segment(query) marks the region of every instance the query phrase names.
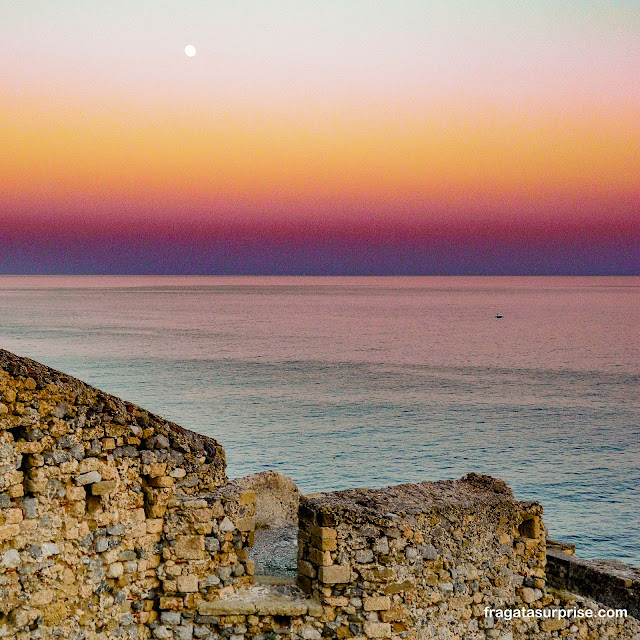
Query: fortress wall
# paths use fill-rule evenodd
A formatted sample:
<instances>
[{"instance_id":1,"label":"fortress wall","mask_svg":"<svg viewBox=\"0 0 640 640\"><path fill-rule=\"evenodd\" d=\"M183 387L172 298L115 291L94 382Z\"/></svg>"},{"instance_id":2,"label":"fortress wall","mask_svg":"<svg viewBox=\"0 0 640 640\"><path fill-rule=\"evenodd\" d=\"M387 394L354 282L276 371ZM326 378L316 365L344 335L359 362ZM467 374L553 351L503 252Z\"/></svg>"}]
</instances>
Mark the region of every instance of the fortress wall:
<instances>
[{"instance_id":1,"label":"fortress wall","mask_svg":"<svg viewBox=\"0 0 640 640\"><path fill-rule=\"evenodd\" d=\"M239 588L253 583L253 562L247 558L247 548L252 545L254 532L254 494L231 483L212 492L200 494L196 497L179 498L170 504L164 524L163 536L165 543L161 562L158 568L158 576L162 583L162 595L159 601L159 609L195 614L201 601L213 601L232 594Z\"/></svg>"},{"instance_id":2,"label":"fortress wall","mask_svg":"<svg viewBox=\"0 0 640 640\"><path fill-rule=\"evenodd\" d=\"M587 560L579 558L556 549L549 549L547 555L547 572L550 586L575 593L598 601L609 607L627 609L630 615L640 619L640 569L635 569L620 562L608 560Z\"/></svg>"},{"instance_id":3,"label":"fortress wall","mask_svg":"<svg viewBox=\"0 0 640 640\"><path fill-rule=\"evenodd\" d=\"M544 597L545 577L545 544L540 504L516 501L504 482L472 474L459 481L405 485L378 490L343 491L311 498L302 503L300 510L299 559L299 585L345 621L339 629L341 637L360 636L400 639L410 629L420 634L437 634L442 626L444 611L448 630L462 637L486 628L484 607L540 606Z\"/></svg>"},{"instance_id":4,"label":"fortress wall","mask_svg":"<svg viewBox=\"0 0 640 640\"><path fill-rule=\"evenodd\" d=\"M183 429L148 412L30 360L0 350L0 637L23 638L50 638L55 630L64 638L148 637L151 631L145 626L155 620L163 586L158 573L167 563L165 547L169 547L177 493L184 498L212 491L226 483L224 450L217 442Z\"/></svg>"},{"instance_id":5,"label":"fortress wall","mask_svg":"<svg viewBox=\"0 0 640 640\"><path fill-rule=\"evenodd\" d=\"M587 600L547 589L542 508L534 502L517 502L504 482L476 474L454 481L319 494L299 500L299 584L306 593L254 584L254 565L246 554L254 539L257 491L263 512L290 523L292 505L298 502L297 491L284 501L269 494L292 488L275 478L227 482L223 449L216 441L194 433L45 366L0 350L0 640L109 640L113 638L173 640L278 640L365 639L533 640L622 638L640 640L638 620L585 620L504 621L485 614L485 608L598 606ZM560 568L550 574L554 585L571 589L592 579ZM600 568L606 576L620 578L637 611L637 585L609 566ZM599 579L588 593L607 604L609 579Z\"/></svg>"}]
</instances>

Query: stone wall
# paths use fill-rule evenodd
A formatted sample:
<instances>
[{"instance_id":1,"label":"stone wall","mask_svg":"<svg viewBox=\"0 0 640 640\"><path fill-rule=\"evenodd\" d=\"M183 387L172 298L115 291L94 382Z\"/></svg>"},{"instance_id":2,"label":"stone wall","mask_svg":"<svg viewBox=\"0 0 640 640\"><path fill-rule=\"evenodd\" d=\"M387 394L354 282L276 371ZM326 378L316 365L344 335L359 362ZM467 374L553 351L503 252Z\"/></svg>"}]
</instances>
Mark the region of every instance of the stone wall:
<instances>
[{"instance_id":1,"label":"stone wall","mask_svg":"<svg viewBox=\"0 0 640 640\"><path fill-rule=\"evenodd\" d=\"M547 572L550 585L555 588L573 592L594 599L609 607L627 609L630 615L640 619L640 569L636 569L619 562L608 560L587 560L579 558L556 549L550 549L547 554Z\"/></svg>"},{"instance_id":2,"label":"stone wall","mask_svg":"<svg viewBox=\"0 0 640 640\"><path fill-rule=\"evenodd\" d=\"M248 475L235 481L239 486L253 491L256 499L256 511L255 515L258 526L266 526L272 528L280 528L293 526L297 528L300 497L299 489L291 478L270 470Z\"/></svg>"},{"instance_id":3,"label":"stone wall","mask_svg":"<svg viewBox=\"0 0 640 640\"><path fill-rule=\"evenodd\" d=\"M516 501L504 482L473 474L459 481L400 486L379 490L344 491L309 499L301 506L299 544L299 585L332 609L341 622L335 625L339 637L365 636L400 639L409 630L427 637L435 636L442 625L444 612L449 633L463 637L486 628L484 607L539 606L544 595L545 581L545 547L540 504Z\"/></svg>"},{"instance_id":4,"label":"stone wall","mask_svg":"<svg viewBox=\"0 0 640 640\"><path fill-rule=\"evenodd\" d=\"M231 567L231 575L221 577L205 591L205 598L232 589L242 566L242 557L229 551L235 537L244 536L240 544L245 546L248 533L229 526L224 517L245 511L250 519L251 496L221 488L226 482L224 450L217 442L183 429L148 412L37 363L0 350L0 637L49 638L55 633L70 638L142 637L150 635L147 625L154 622L164 598L188 599L190 591L180 590L191 584L179 573L182 529L196 529L203 510L193 509L193 496L204 494L211 503L206 512L210 539L216 529L218 549L212 539L202 543L212 550L207 569L217 565ZM189 562L189 572L201 567L195 562Z\"/></svg>"},{"instance_id":5,"label":"stone wall","mask_svg":"<svg viewBox=\"0 0 640 640\"><path fill-rule=\"evenodd\" d=\"M547 589L542 508L534 502L517 502L504 482L473 474L456 481L318 494L302 499L299 510L299 588L279 580L255 584L253 561L247 555L255 536L256 497L266 486L261 477L231 483L226 479L224 451L215 440L192 433L139 408L35 362L0 350L0 639L25 640L56 638L67 640L147 639L184 640L254 640L344 638L500 640L632 638L640 631L636 620L508 622L485 615L485 607L554 607L596 604ZM272 502L258 510L271 513Z\"/></svg>"}]
</instances>

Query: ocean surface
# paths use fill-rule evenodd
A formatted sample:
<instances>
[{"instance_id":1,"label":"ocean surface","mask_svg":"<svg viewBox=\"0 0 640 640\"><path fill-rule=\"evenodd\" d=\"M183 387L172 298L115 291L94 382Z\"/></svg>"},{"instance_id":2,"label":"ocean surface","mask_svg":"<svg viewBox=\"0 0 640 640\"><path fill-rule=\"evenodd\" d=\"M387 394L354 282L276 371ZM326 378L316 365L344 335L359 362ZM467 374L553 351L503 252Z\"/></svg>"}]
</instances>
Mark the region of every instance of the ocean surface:
<instances>
[{"instance_id":1,"label":"ocean surface","mask_svg":"<svg viewBox=\"0 0 640 640\"><path fill-rule=\"evenodd\" d=\"M215 437L226 448L230 478L270 468L293 477L303 492L461 477L471 471L499 476L510 484L517 498L540 500L551 537L576 544L579 556L617 558L640 567L640 278L435 277L415 278L70 277L14 277L0 277L0 347L40 361L145 407L188 428Z\"/></svg>"}]
</instances>

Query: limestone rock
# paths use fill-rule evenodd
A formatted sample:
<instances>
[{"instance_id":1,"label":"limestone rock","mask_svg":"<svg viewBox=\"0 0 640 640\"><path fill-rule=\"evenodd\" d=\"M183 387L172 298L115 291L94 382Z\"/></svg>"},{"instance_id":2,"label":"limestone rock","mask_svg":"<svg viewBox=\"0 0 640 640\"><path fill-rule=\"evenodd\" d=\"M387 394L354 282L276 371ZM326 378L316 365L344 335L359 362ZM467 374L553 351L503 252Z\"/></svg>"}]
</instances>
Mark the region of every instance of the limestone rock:
<instances>
[{"instance_id":1,"label":"limestone rock","mask_svg":"<svg viewBox=\"0 0 640 640\"><path fill-rule=\"evenodd\" d=\"M255 503L256 507L255 518L258 523L272 527L283 527L297 525L300 494L299 489L291 478L272 471L265 471L234 480L234 482L243 488L253 490L255 494Z\"/></svg>"}]
</instances>

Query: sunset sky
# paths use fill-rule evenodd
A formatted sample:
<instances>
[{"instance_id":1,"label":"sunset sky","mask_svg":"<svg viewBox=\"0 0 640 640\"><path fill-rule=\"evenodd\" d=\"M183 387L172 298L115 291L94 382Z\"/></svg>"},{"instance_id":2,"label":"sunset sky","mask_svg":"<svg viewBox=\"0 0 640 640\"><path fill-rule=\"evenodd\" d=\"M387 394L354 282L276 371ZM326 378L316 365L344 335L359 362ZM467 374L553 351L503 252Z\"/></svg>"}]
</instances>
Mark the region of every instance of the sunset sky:
<instances>
[{"instance_id":1,"label":"sunset sky","mask_svg":"<svg viewBox=\"0 0 640 640\"><path fill-rule=\"evenodd\" d=\"M481 2L460 0L188 1L0 1L0 273L35 273L548 274L640 274L640 6L636 0L521 0ZM198 50L192 59L183 52L188 43Z\"/></svg>"}]
</instances>

